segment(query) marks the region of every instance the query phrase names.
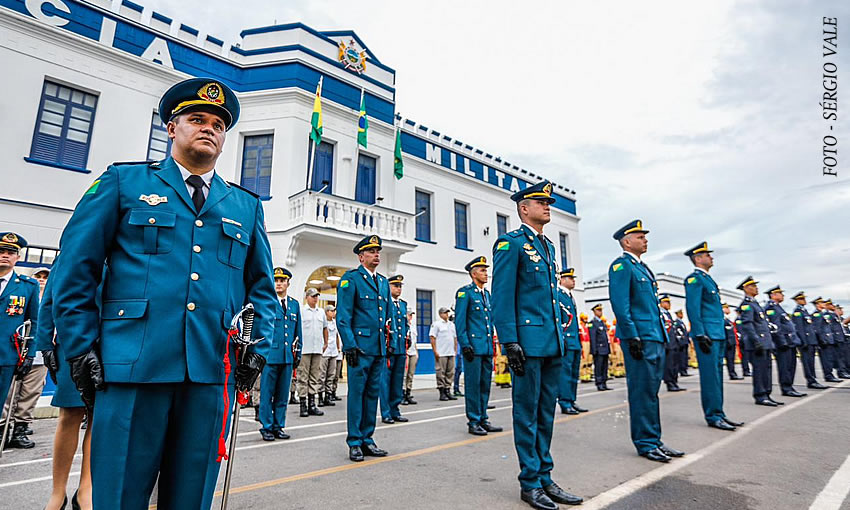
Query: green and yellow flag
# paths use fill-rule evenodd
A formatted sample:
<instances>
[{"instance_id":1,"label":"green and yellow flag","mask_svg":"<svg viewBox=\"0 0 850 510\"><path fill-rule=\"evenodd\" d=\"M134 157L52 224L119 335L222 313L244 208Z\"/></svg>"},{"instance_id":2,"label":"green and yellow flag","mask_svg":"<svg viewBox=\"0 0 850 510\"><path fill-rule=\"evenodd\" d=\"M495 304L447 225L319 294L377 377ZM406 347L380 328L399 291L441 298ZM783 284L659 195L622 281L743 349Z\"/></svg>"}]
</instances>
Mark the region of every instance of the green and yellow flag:
<instances>
[{"instance_id":1,"label":"green and yellow flag","mask_svg":"<svg viewBox=\"0 0 850 510\"><path fill-rule=\"evenodd\" d=\"M358 134L357 136L358 144L366 148L367 144L368 118L367 118L365 102L365 94L363 89L361 89L361 97L360 110L358 122Z\"/></svg>"},{"instance_id":2,"label":"green and yellow flag","mask_svg":"<svg viewBox=\"0 0 850 510\"><path fill-rule=\"evenodd\" d=\"M320 77L316 91L311 121L311 128L310 137L316 146L317 146L321 143L323 130L322 110L321 105L321 93L323 77Z\"/></svg>"},{"instance_id":3,"label":"green and yellow flag","mask_svg":"<svg viewBox=\"0 0 850 510\"><path fill-rule=\"evenodd\" d=\"M399 128L396 131L395 147L394 156L394 176L400 180L403 176L403 167L401 139L401 134Z\"/></svg>"}]
</instances>

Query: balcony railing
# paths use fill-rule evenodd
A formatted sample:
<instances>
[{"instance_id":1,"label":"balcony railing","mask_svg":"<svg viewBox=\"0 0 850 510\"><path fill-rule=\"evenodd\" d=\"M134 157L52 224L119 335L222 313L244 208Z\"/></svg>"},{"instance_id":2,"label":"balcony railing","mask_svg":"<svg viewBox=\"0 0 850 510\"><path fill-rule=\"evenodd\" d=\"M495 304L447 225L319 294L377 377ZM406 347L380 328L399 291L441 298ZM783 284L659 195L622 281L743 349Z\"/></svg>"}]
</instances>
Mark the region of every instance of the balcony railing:
<instances>
[{"instance_id":1,"label":"balcony railing","mask_svg":"<svg viewBox=\"0 0 850 510\"><path fill-rule=\"evenodd\" d=\"M348 199L317 192L305 190L291 197L289 201L289 212L290 224L294 226L302 224L324 227L365 235L375 234L385 239L414 243L414 223L412 214L373 205L368 205Z\"/></svg>"}]
</instances>

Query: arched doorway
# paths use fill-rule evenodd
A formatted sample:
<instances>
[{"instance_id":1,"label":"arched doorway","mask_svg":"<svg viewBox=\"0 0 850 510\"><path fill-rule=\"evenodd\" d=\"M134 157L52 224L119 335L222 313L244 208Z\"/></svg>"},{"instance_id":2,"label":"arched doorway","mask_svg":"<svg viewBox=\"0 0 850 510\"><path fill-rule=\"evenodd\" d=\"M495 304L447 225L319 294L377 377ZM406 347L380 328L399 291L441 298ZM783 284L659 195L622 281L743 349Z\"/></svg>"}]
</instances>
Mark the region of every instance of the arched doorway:
<instances>
[{"instance_id":1,"label":"arched doorway","mask_svg":"<svg viewBox=\"0 0 850 510\"><path fill-rule=\"evenodd\" d=\"M323 307L330 305L336 306L337 298L336 292L338 283L343 274L351 268L336 266L321 266L312 272L308 278L303 291L302 295L310 288L316 288L320 293L318 306Z\"/></svg>"}]
</instances>

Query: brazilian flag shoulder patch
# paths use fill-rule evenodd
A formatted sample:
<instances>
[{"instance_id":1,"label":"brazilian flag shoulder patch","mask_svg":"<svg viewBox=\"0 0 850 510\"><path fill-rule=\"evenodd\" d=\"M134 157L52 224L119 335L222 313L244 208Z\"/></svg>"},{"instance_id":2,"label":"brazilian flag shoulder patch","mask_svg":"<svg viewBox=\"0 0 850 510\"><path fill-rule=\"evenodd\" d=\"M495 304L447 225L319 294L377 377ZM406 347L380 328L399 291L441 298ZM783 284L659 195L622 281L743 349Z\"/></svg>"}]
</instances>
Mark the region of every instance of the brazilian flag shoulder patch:
<instances>
[{"instance_id":1,"label":"brazilian flag shoulder patch","mask_svg":"<svg viewBox=\"0 0 850 510\"><path fill-rule=\"evenodd\" d=\"M801 314L800 312L794 312L794 314L793 315L798 317L802 315Z\"/></svg>"},{"instance_id":2,"label":"brazilian flag shoulder patch","mask_svg":"<svg viewBox=\"0 0 850 510\"><path fill-rule=\"evenodd\" d=\"M457 298L461 298L465 296L466 293L463 291L459 291L457 294Z\"/></svg>"},{"instance_id":3,"label":"brazilian flag shoulder patch","mask_svg":"<svg viewBox=\"0 0 850 510\"><path fill-rule=\"evenodd\" d=\"M100 183L100 179L96 179L90 186L84 194L84 196L87 195L92 195L97 193Z\"/></svg>"},{"instance_id":4,"label":"brazilian flag shoulder patch","mask_svg":"<svg viewBox=\"0 0 850 510\"><path fill-rule=\"evenodd\" d=\"M751 306L747 304L741 306L741 310L746 311L750 310L751 308Z\"/></svg>"},{"instance_id":5,"label":"brazilian flag shoulder patch","mask_svg":"<svg viewBox=\"0 0 850 510\"><path fill-rule=\"evenodd\" d=\"M619 271L623 269L623 264L621 263L617 263L612 266L612 270L615 272Z\"/></svg>"},{"instance_id":6,"label":"brazilian flag shoulder patch","mask_svg":"<svg viewBox=\"0 0 850 510\"><path fill-rule=\"evenodd\" d=\"M815 317L820 317L821 314L817 312L812 315Z\"/></svg>"},{"instance_id":7,"label":"brazilian flag shoulder patch","mask_svg":"<svg viewBox=\"0 0 850 510\"><path fill-rule=\"evenodd\" d=\"M742 322L743 321L739 320L734 321L737 323L735 324L742 324Z\"/></svg>"},{"instance_id":8,"label":"brazilian flag shoulder patch","mask_svg":"<svg viewBox=\"0 0 850 510\"><path fill-rule=\"evenodd\" d=\"M499 241L497 245L497 251L505 251L509 250L510 244L508 241Z\"/></svg>"},{"instance_id":9,"label":"brazilian flag shoulder patch","mask_svg":"<svg viewBox=\"0 0 850 510\"><path fill-rule=\"evenodd\" d=\"M349 280L342 280L339 285L340 285L341 288L347 288L349 285Z\"/></svg>"},{"instance_id":10,"label":"brazilian flag shoulder patch","mask_svg":"<svg viewBox=\"0 0 850 510\"><path fill-rule=\"evenodd\" d=\"M770 316L775 315L775 311L773 310L769 310L765 313Z\"/></svg>"},{"instance_id":11,"label":"brazilian flag shoulder patch","mask_svg":"<svg viewBox=\"0 0 850 510\"><path fill-rule=\"evenodd\" d=\"M588 328L592 328L594 326L592 322L588 324Z\"/></svg>"},{"instance_id":12,"label":"brazilian flag shoulder patch","mask_svg":"<svg viewBox=\"0 0 850 510\"><path fill-rule=\"evenodd\" d=\"M696 283L696 277L690 277L687 279L687 283L690 284Z\"/></svg>"}]
</instances>

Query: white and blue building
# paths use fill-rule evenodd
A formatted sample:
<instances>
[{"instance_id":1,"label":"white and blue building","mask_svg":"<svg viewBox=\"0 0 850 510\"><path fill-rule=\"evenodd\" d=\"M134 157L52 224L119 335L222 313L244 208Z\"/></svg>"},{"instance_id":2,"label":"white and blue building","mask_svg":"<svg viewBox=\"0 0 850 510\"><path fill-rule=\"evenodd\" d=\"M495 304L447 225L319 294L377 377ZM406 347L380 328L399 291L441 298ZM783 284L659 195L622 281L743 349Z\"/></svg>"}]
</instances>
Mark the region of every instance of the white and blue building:
<instances>
[{"instance_id":1,"label":"white and blue building","mask_svg":"<svg viewBox=\"0 0 850 510\"><path fill-rule=\"evenodd\" d=\"M380 60L352 30L318 31L299 23L243 30L238 41L225 41L128 0L0 0L0 58L6 71L1 96L0 154L3 184L0 194L0 230L17 230L32 243L20 264L25 269L52 264L62 231L82 193L111 162L163 159L171 147L156 110L160 96L171 84L191 76L209 76L229 84L239 96L243 114L229 134L216 170L222 177L252 190L262 197L275 264L287 267L294 273L290 294L299 299L307 287L318 287L325 302L334 302L336 284L343 272L358 263L350 248L365 234L377 234L385 238L381 273L405 275L404 299L416 309L421 352L419 372L434 371L427 332L439 306L452 306L455 290L469 281L462 267L477 254L489 257L497 234L519 226L511 193L544 179L488 151L396 114L394 69ZM556 182L552 221L545 231L556 246L560 266L575 266L580 282L582 272L576 192ZM308 137L314 95L320 76L323 80L324 137L315 151L314 172L308 172L312 150ZM369 121L368 148L357 147L357 128L361 91L365 94ZM365 55L365 70L359 72L340 61L340 42ZM401 130L405 177L393 177L395 130ZM576 294L583 309L581 287Z\"/></svg>"}]
</instances>

